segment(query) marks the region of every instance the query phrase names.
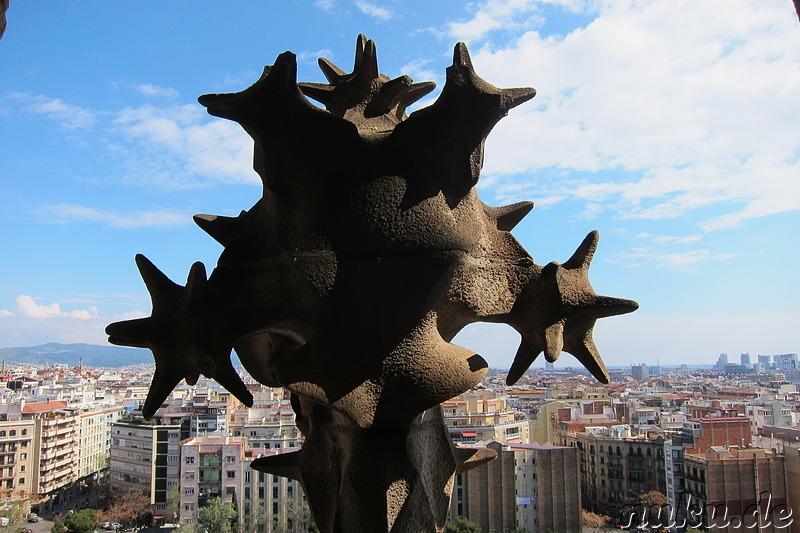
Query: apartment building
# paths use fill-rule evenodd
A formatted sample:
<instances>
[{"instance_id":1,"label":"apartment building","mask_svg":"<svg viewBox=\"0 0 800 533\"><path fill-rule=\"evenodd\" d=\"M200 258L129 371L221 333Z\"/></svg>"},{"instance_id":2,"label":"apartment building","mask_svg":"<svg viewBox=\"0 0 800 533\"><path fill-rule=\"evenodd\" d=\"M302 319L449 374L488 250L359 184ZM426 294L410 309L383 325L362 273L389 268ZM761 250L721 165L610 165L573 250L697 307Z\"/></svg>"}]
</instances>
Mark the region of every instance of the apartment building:
<instances>
[{"instance_id":1,"label":"apartment building","mask_svg":"<svg viewBox=\"0 0 800 533\"><path fill-rule=\"evenodd\" d=\"M74 466L77 456L76 444L77 438L77 424L78 410L67 406L65 402L55 401L26 403L22 408L21 419L34 423L33 456L33 480L30 491L36 494L45 507L57 502L62 492L78 478Z\"/></svg>"},{"instance_id":2,"label":"apartment building","mask_svg":"<svg viewBox=\"0 0 800 533\"><path fill-rule=\"evenodd\" d=\"M234 406L235 398L226 391L207 386L195 389L184 401L182 409L189 419L190 433L192 437L216 433L221 434L227 434L229 430L230 416Z\"/></svg>"},{"instance_id":3,"label":"apartment building","mask_svg":"<svg viewBox=\"0 0 800 533\"><path fill-rule=\"evenodd\" d=\"M295 423L295 415L285 390L268 388L263 390L253 392L254 403L251 408L234 410L231 419L231 434L236 437L241 436L247 437L249 447L255 449L281 449L298 447L302 441L302 436Z\"/></svg>"},{"instance_id":4,"label":"apartment building","mask_svg":"<svg viewBox=\"0 0 800 533\"><path fill-rule=\"evenodd\" d=\"M151 501L157 512L166 510L169 490L178 484L180 469L180 425L175 424L169 425L161 424L156 421L147 421L140 419L124 419L112 423L109 469L109 480L110 484L123 490L147 490Z\"/></svg>"},{"instance_id":5,"label":"apartment building","mask_svg":"<svg viewBox=\"0 0 800 533\"><path fill-rule=\"evenodd\" d=\"M17 420L0 420L0 488L8 494L23 495L33 493L35 471L39 464L34 462L35 452L35 423L31 420Z\"/></svg>"},{"instance_id":6,"label":"apartment building","mask_svg":"<svg viewBox=\"0 0 800 533\"><path fill-rule=\"evenodd\" d=\"M199 437L193 437L180 442L180 521L185 523L198 519L199 508L205 506L212 498L219 498L227 502L235 501L238 509L242 509L243 479L242 465L247 447L247 438L219 435L206 435Z\"/></svg>"},{"instance_id":7,"label":"apartment building","mask_svg":"<svg viewBox=\"0 0 800 533\"><path fill-rule=\"evenodd\" d=\"M125 410L121 407L89 407L81 410L77 419L78 423L76 448L77 452L77 460L75 464L77 480L88 480L94 478L107 471L111 446L111 440L112 424L120 418Z\"/></svg>"},{"instance_id":8,"label":"apartment building","mask_svg":"<svg viewBox=\"0 0 800 533\"><path fill-rule=\"evenodd\" d=\"M252 462L258 458L297 451L298 448L271 449L255 448L248 451L242 465L243 496L240 510L245 533L258 532L305 533L313 521L300 481L257 471L251 468Z\"/></svg>"},{"instance_id":9,"label":"apartment building","mask_svg":"<svg viewBox=\"0 0 800 533\"><path fill-rule=\"evenodd\" d=\"M456 443L468 444L477 442L524 443L530 442L530 428L527 415L509 407L506 399L497 395L496 391L488 390L479 390L465 393L449 401L442 403L444 418L451 436Z\"/></svg>"},{"instance_id":10,"label":"apartment building","mask_svg":"<svg viewBox=\"0 0 800 533\"><path fill-rule=\"evenodd\" d=\"M664 451L664 438L647 439L643 437L631 438L618 438L606 436L599 432L570 433L567 437L567 445L576 447L578 451L579 467L579 477L583 507L588 511L604 514L610 510L620 508L641 494L652 491L666 493L666 479Z\"/></svg>"},{"instance_id":11,"label":"apartment building","mask_svg":"<svg viewBox=\"0 0 800 533\"><path fill-rule=\"evenodd\" d=\"M715 530L727 533L745 530L754 530L771 533L786 531L793 521L787 493L787 481L783 456L778 456L760 448L751 448L712 446L702 454L686 454L684 458L684 476L686 480L686 491L702 514L704 525Z\"/></svg>"}]
</instances>

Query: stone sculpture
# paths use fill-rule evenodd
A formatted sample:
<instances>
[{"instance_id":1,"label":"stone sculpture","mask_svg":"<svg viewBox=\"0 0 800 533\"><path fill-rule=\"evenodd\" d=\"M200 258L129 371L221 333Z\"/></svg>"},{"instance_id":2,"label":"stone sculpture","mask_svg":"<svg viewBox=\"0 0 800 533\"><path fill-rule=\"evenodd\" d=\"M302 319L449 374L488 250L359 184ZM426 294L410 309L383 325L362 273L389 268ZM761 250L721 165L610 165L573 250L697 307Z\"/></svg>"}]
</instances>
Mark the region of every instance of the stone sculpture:
<instances>
[{"instance_id":1,"label":"stone sculpture","mask_svg":"<svg viewBox=\"0 0 800 533\"><path fill-rule=\"evenodd\" d=\"M347 73L323 58L318 62L329 84L297 83L295 55L283 52L255 84L239 93L204 95L199 100L211 114L239 122L255 141L254 167L265 183L261 200L235 218L197 214L195 222L226 248L209 279L202 263L193 264L184 287L172 282L141 254L135 259L154 303L151 317L111 324L107 329L111 343L152 349L157 367L142 413L150 417L182 378L192 385L201 373L215 379L245 404L252 405L251 395L229 361L234 348L249 374L263 385L287 387L305 441L300 451L255 461L252 467L301 480L320 532L400 532L441 531L446 516L454 474L491 459L491 451L454 449L437 404L476 386L488 369L483 357L449 342L464 326L477 321L507 323L523 338L507 380L514 384L541 352L552 362L563 350L572 354L601 382L608 383L608 374L591 337L595 319L635 311L636 302L596 295L587 278L599 234L591 232L568 261L539 266L509 232L532 208L530 201L498 208L483 204L474 189L482 164L484 142L492 127L512 108L534 97L534 88L497 89L474 72L465 44L457 44L442 94L432 105L406 116L406 107L435 88L433 82L415 83L407 76L391 79L378 72L375 43L359 35L353 72ZM307 96L324 103L324 110L311 104Z\"/></svg>"}]
</instances>

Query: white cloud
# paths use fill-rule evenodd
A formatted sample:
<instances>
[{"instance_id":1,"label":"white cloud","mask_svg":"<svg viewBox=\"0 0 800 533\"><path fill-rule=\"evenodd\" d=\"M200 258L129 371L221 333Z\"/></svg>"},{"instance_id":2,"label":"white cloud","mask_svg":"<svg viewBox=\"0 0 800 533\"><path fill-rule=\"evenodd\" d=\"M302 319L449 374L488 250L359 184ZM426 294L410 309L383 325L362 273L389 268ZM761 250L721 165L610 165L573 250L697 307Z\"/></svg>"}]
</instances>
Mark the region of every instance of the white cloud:
<instances>
[{"instance_id":1,"label":"white cloud","mask_svg":"<svg viewBox=\"0 0 800 533\"><path fill-rule=\"evenodd\" d=\"M476 7L473 17L469 20L461 22L452 22L448 24L448 33L450 37L461 41L472 42L482 39L490 32L500 29L506 31L519 28L523 25L528 28L541 25L544 20L531 14L540 9L536 2L530 0L486 0Z\"/></svg>"},{"instance_id":2,"label":"white cloud","mask_svg":"<svg viewBox=\"0 0 800 533\"><path fill-rule=\"evenodd\" d=\"M639 266L644 263L655 264L660 266L675 267L683 267L703 262L712 261L722 261L738 257L738 254L728 253L721 253L715 254L706 249L691 250L682 252L664 253L641 248L634 248L631 252L620 254L619 257L632 261L628 266Z\"/></svg>"},{"instance_id":3,"label":"white cloud","mask_svg":"<svg viewBox=\"0 0 800 533\"><path fill-rule=\"evenodd\" d=\"M705 231L736 227L749 219L800 209L800 109L795 102L800 90L800 33L783 0L732 0L727 3L655 0L634 2L597 2L597 19L563 37L544 37L533 28L523 34L509 47L486 46L472 53L477 72L497 86L536 86L538 96L503 119L488 140L485 174L498 200L533 199L541 206L541 199L577 199L591 205L586 214L608 211L618 218L668 219L713 206L700 228ZM474 36L483 37L505 17L516 20L535 5L531 2L500 0L484 2L474 18ZM571 8L588 10L589 4L575 3Z\"/></svg>"},{"instance_id":4,"label":"white cloud","mask_svg":"<svg viewBox=\"0 0 800 533\"><path fill-rule=\"evenodd\" d=\"M646 239L655 244L685 244L699 241L702 239L702 235L696 234L679 237L677 236L658 236L645 233L640 233L635 236L636 239Z\"/></svg>"},{"instance_id":5,"label":"white cloud","mask_svg":"<svg viewBox=\"0 0 800 533\"><path fill-rule=\"evenodd\" d=\"M3 309L0 309L0 318L11 317L15 316L15 313L11 312L11 311Z\"/></svg>"},{"instance_id":6,"label":"white cloud","mask_svg":"<svg viewBox=\"0 0 800 533\"><path fill-rule=\"evenodd\" d=\"M44 207L42 211L52 222L85 221L102 223L111 227L126 229L149 227L169 227L189 224L192 217L186 214L163 211L135 211L127 213L122 213L109 209L98 209L80 205L62 204L57 204Z\"/></svg>"},{"instance_id":7,"label":"white cloud","mask_svg":"<svg viewBox=\"0 0 800 533\"><path fill-rule=\"evenodd\" d=\"M362 13L375 18L386 21L390 20L394 17L394 13L390 10L386 8L373 3L362 0L357 0L353 3Z\"/></svg>"},{"instance_id":8,"label":"white cloud","mask_svg":"<svg viewBox=\"0 0 800 533\"><path fill-rule=\"evenodd\" d=\"M297 59L298 63L316 62L320 58L324 58L329 59L333 57L333 52L329 49L322 49L315 51L304 51L296 54Z\"/></svg>"},{"instance_id":9,"label":"white cloud","mask_svg":"<svg viewBox=\"0 0 800 533\"><path fill-rule=\"evenodd\" d=\"M327 12L332 12L334 8L335 4L334 0L317 0L316 0L313 5Z\"/></svg>"},{"instance_id":10,"label":"white cloud","mask_svg":"<svg viewBox=\"0 0 800 533\"><path fill-rule=\"evenodd\" d=\"M134 86L135 89L146 96L151 96L171 98L176 98L179 96L179 92L173 88L166 88L151 84L140 84Z\"/></svg>"},{"instance_id":11,"label":"white cloud","mask_svg":"<svg viewBox=\"0 0 800 533\"><path fill-rule=\"evenodd\" d=\"M59 123L63 128L72 130L77 129L88 129L94 126L97 118L96 113L88 109L66 103L62 100L41 95L32 95L25 93L15 93L9 96L15 100L27 104L25 109L30 112L43 115Z\"/></svg>"},{"instance_id":12,"label":"white cloud","mask_svg":"<svg viewBox=\"0 0 800 533\"><path fill-rule=\"evenodd\" d=\"M129 170L128 181L147 185L156 184L173 188L194 187L208 180L215 181L260 184L260 179L252 169L253 144L251 139L236 122L219 119L208 119L204 111L195 104L162 108L147 106L123 109L113 123L127 137L128 147L118 147L120 155L126 156Z\"/></svg>"},{"instance_id":13,"label":"white cloud","mask_svg":"<svg viewBox=\"0 0 800 533\"><path fill-rule=\"evenodd\" d=\"M36 303L35 299L28 295L19 295L16 299L19 316L40 319L46 319L58 317L83 320L98 318L97 308L93 306L85 310L78 310L66 312L62 312L59 303L52 303L48 305L40 305Z\"/></svg>"}]
</instances>

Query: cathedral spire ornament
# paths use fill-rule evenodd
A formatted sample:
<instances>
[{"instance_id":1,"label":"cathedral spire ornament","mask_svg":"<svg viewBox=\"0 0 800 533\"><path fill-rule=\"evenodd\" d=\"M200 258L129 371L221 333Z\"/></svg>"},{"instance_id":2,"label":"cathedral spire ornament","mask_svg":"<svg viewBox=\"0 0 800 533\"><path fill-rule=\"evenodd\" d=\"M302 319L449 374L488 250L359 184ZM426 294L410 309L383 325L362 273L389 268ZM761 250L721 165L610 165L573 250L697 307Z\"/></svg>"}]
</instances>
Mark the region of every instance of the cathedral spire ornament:
<instances>
[{"instance_id":1,"label":"cathedral spire ornament","mask_svg":"<svg viewBox=\"0 0 800 533\"><path fill-rule=\"evenodd\" d=\"M113 344L151 348L157 367L143 413L151 417L181 379L193 384L201 374L214 379L247 406L254 399L229 360L234 349L250 377L263 384L288 388L304 442L300 451L254 462L254 468L301 481L320 532L411 533L442 531L455 475L491 459L493 452L455 449L443 422L439 404L481 383L488 365L480 355L450 342L467 325L479 321L511 324L522 336L507 383L514 384L541 352L551 362L565 351L575 356L601 383L610 379L591 335L597 319L634 311L636 302L596 294L587 276L598 242L598 232L591 232L568 261L539 266L510 232L534 207L529 201L496 208L482 203L475 189L483 163L485 139L499 119L536 95L533 88L500 89L478 77L465 44L457 43L441 94L433 104L407 115L407 107L434 89L431 82L414 83L407 75L391 78L379 72L375 43L359 35L353 71L348 73L323 58L318 62L329 83L298 83L295 55L283 52L253 85L237 93L204 95L198 99L210 114L238 122L254 140L254 167L265 184L261 200L237 216L195 215L195 222L225 248L210 276L200 262L192 266L185 287L172 282L141 254L135 260L154 304L151 317L109 324L107 331Z\"/></svg>"}]
</instances>

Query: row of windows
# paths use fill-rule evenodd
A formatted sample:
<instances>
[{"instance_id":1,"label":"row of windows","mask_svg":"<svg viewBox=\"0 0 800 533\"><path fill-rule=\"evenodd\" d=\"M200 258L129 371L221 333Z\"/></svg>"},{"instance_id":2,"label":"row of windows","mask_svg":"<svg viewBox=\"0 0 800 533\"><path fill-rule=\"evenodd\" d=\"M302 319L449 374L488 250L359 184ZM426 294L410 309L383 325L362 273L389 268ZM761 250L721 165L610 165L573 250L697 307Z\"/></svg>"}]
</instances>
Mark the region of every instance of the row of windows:
<instances>
[{"instance_id":1,"label":"row of windows","mask_svg":"<svg viewBox=\"0 0 800 533\"><path fill-rule=\"evenodd\" d=\"M7 431L5 430L0 430L0 437L12 436L16 436L18 432L14 429ZM27 428L23 428L20 432L22 436L26 436L28 434L28 430Z\"/></svg>"}]
</instances>

